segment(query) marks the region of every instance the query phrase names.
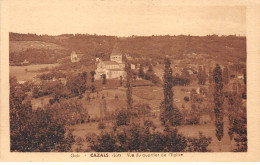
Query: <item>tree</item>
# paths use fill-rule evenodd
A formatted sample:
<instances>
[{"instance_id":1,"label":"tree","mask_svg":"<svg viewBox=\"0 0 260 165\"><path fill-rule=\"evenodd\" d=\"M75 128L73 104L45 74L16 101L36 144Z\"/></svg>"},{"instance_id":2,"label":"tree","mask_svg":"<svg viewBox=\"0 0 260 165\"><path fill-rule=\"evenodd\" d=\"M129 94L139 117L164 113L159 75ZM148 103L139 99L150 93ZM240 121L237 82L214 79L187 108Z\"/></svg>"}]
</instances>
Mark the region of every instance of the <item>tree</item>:
<instances>
[{"instance_id":1,"label":"tree","mask_svg":"<svg viewBox=\"0 0 260 165\"><path fill-rule=\"evenodd\" d=\"M94 72L96 71L91 71L90 73L92 77L91 78L91 82L94 82L95 78L96 77L94 77L96 73Z\"/></svg>"},{"instance_id":2,"label":"tree","mask_svg":"<svg viewBox=\"0 0 260 165\"><path fill-rule=\"evenodd\" d=\"M38 98L39 96L39 90L40 90L38 86L34 86L32 90L32 95L34 98Z\"/></svg>"},{"instance_id":3,"label":"tree","mask_svg":"<svg viewBox=\"0 0 260 165\"><path fill-rule=\"evenodd\" d=\"M186 151L201 152L208 152L207 146L211 143L211 138L203 136L204 135L200 134L199 138L187 138L178 132L176 128L167 127L163 132L159 131L155 131L156 127L151 121L147 120L143 124L139 123L133 123L127 127L123 125L114 127L114 131L102 133L93 138L93 136L89 138L90 146L91 149L97 152L182 152Z\"/></svg>"},{"instance_id":4,"label":"tree","mask_svg":"<svg viewBox=\"0 0 260 165\"><path fill-rule=\"evenodd\" d=\"M162 119L164 124L168 124L172 125L173 123L173 93L172 89L173 85L172 71L171 64L170 60L167 57L165 60L164 81L164 86L163 84L164 93L164 100L162 105L163 109L163 119Z\"/></svg>"},{"instance_id":5,"label":"tree","mask_svg":"<svg viewBox=\"0 0 260 165\"><path fill-rule=\"evenodd\" d=\"M70 96L68 95L70 95L70 91L67 89L65 85L64 85L60 82L53 88L51 89L53 89L54 99L52 100L54 104L55 101L59 102L59 100L63 98L67 98L67 100Z\"/></svg>"},{"instance_id":6,"label":"tree","mask_svg":"<svg viewBox=\"0 0 260 165\"><path fill-rule=\"evenodd\" d=\"M163 88L164 90L164 99L161 104L161 121L163 125L170 125L175 126L180 125L181 116L179 112L176 108L173 107L173 90L172 92L173 85L173 81L171 64L170 60L167 57L165 60L164 80Z\"/></svg>"},{"instance_id":7,"label":"tree","mask_svg":"<svg viewBox=\"0 0 260 165\"><path fill-rule=\"evenodd\" d=\"M136 80L137 79L138 73L135 71L132 72L133 76L133 79Z\"/></svg>"},{"instance_id":8,"label":"tree","mask_svg":"<svg viewBox=\"0 0 260 165\"><path fill-rule=\"evenodd\" d=\"M144 75L146 74L144 74L143 65L141 63L140 66L138 73L138 77L144 79Z\"/></svg>"},{"instance_id":9,"label":"tree","mask_svg":"<svg viewBox=\"0 0 260 165\"><path fill-rule=\"evenodd\" d=\"M39 151L43 152L58 151L67 152L71 150L71 145L73 142L73 138L65 136L65 131L64 122L61 120L56 120L55 117L56 117L55 113L52 113L47 110L37 109L37 111L32 111L32 106L30 102L26 100L26 96L24 92L20 90L20 86L15 79L10 78L10 135L11 145L10 147L11 151L30 152L35 152Z\"/></svg>"},{"instance_id":10,"label":"tree","mask_svg":"<svg viewBox=\"0 0 260 165\"><path fill-rule=\"evenodd\" d=\"M223 72L223 81L226 86L229 82L229 77L228 68L226 67L224 67Z\"/></svg>"},{"instance_id":11,"label":"tree","mask_svg":"<svg viewBox=\"0 0 260 165\"><path fill-rule=\"evenodd\" d=\"M87 77L87 73L85 72L81 73L78 73L80 74L69 77L68 81L66 85L69 90L70 90L72 94L76 96L80 96L80 95L84 94L87 89L87 80L86 82Z\"/></svg>"},{"instance_id":12,"label":"tree","mask_svg":"<svg viewBox=\"0 0 260 165\"><path fill-rule=\"evenodd\" d=\"M151 82L156 85L160 86L162 83L160 78L154 74L152 74L151 78Z\"/></svg>"},{"instance_id":13,"label":"tree","mask_svg":"<svg viewBox=\"0 0 260 165\"><path fill-rule=\"evenodd\" d=\"M236 97L235 93L236 92L232 93L229 94L227 100L228 98L228 109L227 107L228 111L229 126L229 130L228 133L230 137L230 140L234 139L233 138L234 132L232 127L235 115L235 108L234 106L236 101Z\"/></svg>"},{"instance_id":14,"label":"tree","mask_svg":"<svg viewBox=\"0 0 260 165\"><path fill-rule=\"evenodd\" d=\"M94 93L96 89L95 85L92 84L90 87L91 92Z\"/></svg>"},{"instance_id":15,"label":"tree","mask_svg":"<svg viewBox=\"0 0 260 165\"><path fill-rule=\"evenodd\" d=\"M124 110L120 110L120 112L119 110L116 116L116 124L117 126L126 125L129 123L129 117L128 113Z\"/></svg>"},{"instance_id":16,"label":"tree","mask_svg":"<svg viewBox=\"0 0 260 165\"><path fill-rule=\"evenodd\" d=\"M203 85L207 84L206 83L207 77L206 71L206 68L207 67L203 66L202 77Z\"/></svg>"},{"instance_id":17,"label":"tree","mask_svg":"<svg viewBox=\"0 0 260 165\"><path fill-rule=\"evenodd\" d=\"M123 78L124 77L120 76L120 86L123 86Z\"/></svg>"},{"instance_id":18,"label":"tree","mask_svg":"<svg viewBox=\"0 0 260 165\"><path fill-rule=\"evenodd\" d=\"M106 74L103 74L102 76L102 80L103 78L102 84L106 84Z\"/></svg>"},{"instance_id":19,"label":"tree","mask_svg":"<svg viewBox=\"0 0 260 165\"><path fill-rule=\"evenodd\" d=\"M146 78L144 79L149 80L156 85L161 85L161 81L159 77L154 74L156 73L154 73L152 65L150 64L148 69L146 73L147 74L144 74L143 78ZM140 69L141 69L142 66L140 66ZM140 74L140 70L139 71Z\"/></svg>"},{"instance_id":20,"label":"tree","mask_svg":"<svg viewBox=\"0 0 260 165\"><path fill-rule=\"evenodd\" d=\"M239 113L235 118L234 121L233 126L232 128L235 134L234 141L235 139L236 143L237 148L233 151L240 152L247 152L247 116L246 109L244 106Z\"/></svg>"},{"instance_id":21,"label":"tree","mask_svg":"<svg viewBox=\"0 0 260 165\"><path fill-rule=\"evenodd\" d=\"M100 102L100 124L99 122L100 126L100 129L104 129L105 127L104 119L105 121L108 117L107 111L107 107L106 100L104 95L102 95L102 100Z\"/></svg>"},{"instance_id":22,"label":"tree","mask_svg":"<svg viewBox=\"0 0 260 165\"><path fill-rule=\"evenodd\" d=\"M209 84L212 84L213 82L213 77L212 68L210 66L209 71L209 76L208 74L209 80Z\"/></svg>"},{"instance_id":23,"label":"tree","mask_svg":"<svg viewBox=\"0 0 260 165\"><path fill-rule=\"evenodd\" d=\"M182 86L186 86L190 84L190 76L187 77L187 71L183 71L181 76L180 74L179 76L178 72L174 77L173 81L173 85L176 86L181 85Z\"/></svg>"},{"instance_id":24,"label":"tree","mask_svg":"<svg viewBox=\"0 0 260 165\"><path fill-rule=\"evenodd\" d=\"M204 65L203 68L200 66L199 65L198 75L197 76L198 80L198 84L201 85L205 85L207 76L206 74L206 70Z\"/></svg>"},{"instance_id":25,"label":"tree","mask_svg":"<svg viewBox=\"0 0 260 165\"><path fill-rule=\"evenodd\" d=\"M246 152L247 150L247 124L246 109L243 105L242 103L241 92L239 92L239 89L237 89L239 85L237 84L233 84L237 87L234 87L235 91L234 91L228 95L228 113L229 125L229 129L228 133L230 137L231 140L234 139L236 143L237 148L234 149L234 151L241 152Z\"/></svg>"},{"instance_id":26,"label":"tree","mask_svg":"<svg viewBox=\"0 0 260 165\"><path fill-rule=\"evenodd\" d=\"M76 98L73 98L69 99L61 99L58 104L57 102L52 105L47 105L44 109L50 113L56 114L52 117L56 120L60 120L62 121L64 125L75 125L75 124L88 122L89 118L88 112L86 108L83 107L83 104L82 104L80 99Z\"/></svg>"},{"instance_id":27,"label":"tree","mask_svg":"<svg viewBox=\"0 0 260 165\"><path fill-rule=\"evenodd\" d=\"M126 93L127 99L127 108L128 112L132 112L131 111L133 107L132 91L132 74L131 67L129 63L126 63L127 80L126 85L127 89Z\"/></svg>"},{"instance_id":28,"label":"tree","mask_svg":"<svg viewBox=\"0 0 260 165\"><path fill-rule=\"evenodd\" d=\"M145 75L145 79L147 80L151 80L153 75L154 75L154 73L152 65L150 64L148 69Z\"/></svg>"},{"instance_id":29,"label":"tree","mask_svg":"<svg viewBox=\"0 0 260 165\"><path fill-rule=\"evenodd\" d=\"M211 143L212 139L211 137L207 137L203 136L203 135L200 131L199 134L199 138L188 138L188 152L207 152L211 151L207 149L208 145Z\"/></svg>"},{"instance_id":30,"label":"tree","mask_svg":"<svg viewBox=\"0 0 260 165\"><path fill-rule=\"evenodd\" d=\"M133 112L132 114L140 119L142 118L140 117L143 117L143 121L145 121L145 117L150 115L151 111L151 109L149 105L150 104L138 104L136 105L135 105L132 112Z\"/></svg>"},{"instance_id":31,"label":"tree","mask_svg":"<svg viewBox=\"0 0 260 165\"><path fill-rule=\"evenodd\" d=\"M87 80L87 72L83 72L81 75L82 78L85 82L86 84Z\"/></svg>"},{"instance_id":32,"label":"tree","mask_svg":"<svg viewBox=\"0 0 260 165\"><path fill-rule=\"evenodd\" d=\"M203 67L199 66L198 75L197 76L198 80L198 84L201 85L202 85L202 80L203 82L202 77L202 68Z\"/></svg>"},{"instance_id":33,"label":"tree","mask_svg":"<svg viewBox=\"0 0 260 165\"><path fill-rule=\"evenodd\" d=\"M215 116L216 136L219 142L222 138L224 133L223 132L223 124L224 126L223 119L223 94L222 92L223 86L222 71L219 65L217 64L214 70L213 74L214 78L213 76L215 86L214 87L214 105L215 103L214 110Z\"/></svg>"}]
</instances>

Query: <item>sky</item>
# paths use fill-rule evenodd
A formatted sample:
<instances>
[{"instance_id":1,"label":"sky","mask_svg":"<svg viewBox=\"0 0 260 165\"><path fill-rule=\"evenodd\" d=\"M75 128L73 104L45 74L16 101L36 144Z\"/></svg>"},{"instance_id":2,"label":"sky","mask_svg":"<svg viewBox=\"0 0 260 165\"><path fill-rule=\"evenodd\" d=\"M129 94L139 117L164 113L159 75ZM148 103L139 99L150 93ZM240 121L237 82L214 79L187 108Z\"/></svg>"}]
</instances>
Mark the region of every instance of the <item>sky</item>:
<instances>
[{"instance_id":1,"label":"sky","mask_svg":"<svg viewBox=\"0 0 260 165\"><path fill-rule=\"evenodd\" d=\"M142 1L132 0L121 1L117 0L73 0L75 1L63 0L59 1L53 0L38 1L38 0L31 1L21 0L12 0L9 4L9 28L10 32L25 33L48 34L48 35L71 34L79 33L84 34L112 35L119 36L126 36L137 35L141 36L158 35L191 35L202 36L211 34L224 35L240 35L244 36L246 32L246 8L241 6L200 6L196 5L190 6L176 5L173 3L168 4L164 3L158 3L153 0L146 0Z\"/></svg>"}]
</instances>

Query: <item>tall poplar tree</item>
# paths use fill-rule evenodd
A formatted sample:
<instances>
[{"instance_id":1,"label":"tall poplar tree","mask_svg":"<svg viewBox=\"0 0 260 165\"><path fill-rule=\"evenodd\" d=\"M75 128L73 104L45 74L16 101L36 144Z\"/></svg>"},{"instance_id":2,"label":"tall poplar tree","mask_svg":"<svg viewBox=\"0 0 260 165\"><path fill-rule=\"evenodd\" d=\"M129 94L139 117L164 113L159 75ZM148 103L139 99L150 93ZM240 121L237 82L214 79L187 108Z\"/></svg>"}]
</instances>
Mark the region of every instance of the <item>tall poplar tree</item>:
<instances>
[{"instance_id":1,"label":"tall poplar tree","mask_svg":"<svg viewBox=\"0 0 260 165\"><path fill-rule=\"evenodd\" d=\"M91 78L91 82L94 82L95 81L95 77L94 77L96 73L94 72L96 71L91 71L90 73L92 77Z\"/></svg>"},{"instance_id":2,"label":"tall poplar tree","mask_svg":"<svg viewBox=\"0 0 260 165\"><path fill-rule=\"evenodd\" d=\"M167 57L165 60L164 80L163 89L164 87L164 99L161 104L161 121L163 125L170 125L175 126L180 125L181 119L181 115L179 111L173 106L173 90L172 92L173 85L173 81L171 64L170 60Z\"/></svg>"},{"instance_id":3,"label":"tall poplar tree","mask_svg":"<svg viewBox=\"0 0 260 165\"><path fill-rule=\"evenodd\" d=\"M213 82L213 77L212 68L210 66L209 71L209 75L208 73L209 80L209 84L212 84Z\"/></svg>"},{"instance_id":4,"label":"tall poplar tree","mask_svg":"<svg viewBox=\"0 0 260 165\"><path fill-rule=\"evenodd\" d=\"M106 84L106 74L103 74L102 77L102 84Z\"/></svg>"},{"instance_id":5,"label":"tall poplar tree","mask_svg":"<svg viewBox=\"0 0 260 165\"><path fill-rule=\"evenodd\" d=\"M225 85L229 83L229 76L228 69L226 66L223 70L223 81Z\"/></svg>"},{"instance_id":6,"label":"tall poplar tree","mask_svg":"<svg viewBox=\"0 0 260 165\"><path fill-rule=\"evenodd\" d=\"M138 77L144 79L144 75L146 74L144 74L143 65L141 63L140 66L138 73Z\"/></svg>"},{"instance_id":7,"label":"tall poplar tree","mask_svg":"<svg viewBox=\"0 0 260 165\"><path fill-rule=\"evenodd\" d=\"M126 67L127 77L126 75L127 80L126 85L127 89L126 93L127 97L127 108L128 112L132 112L131 111L133 107L132 91L132 80L133 74L131 70L131 66L127 61L126 63Z\"/></svg>"},{"instance_id":8,"label":"tall poplar tree","mask_svg":"<svg viewBox=\"0 0 260 165\"><path fill-rule=\"evenodd\" d=\"M207 76L206 72L206 68L207 67L203 66L202 77L203 82L202 83L204 86L206 84Z\"/></svg>"},{"instance_id":9,"label":"tall poplar tree","mask_svg":"<svg viewBox=\"0 0 260 165\"><path fill-rule=\"evenodd\" d=\"M203 77L202 68L203 67L199 66L198 75L197 76L198 80L198 84L201 85L202 85L202 80L203 82L202 77Z\"/></svg>"},{"instance_id":10,"label":"tall poplar tree","mask_svg":"<svg viewBox=\"0 0 260 165\"><path fill-rule=\"evenodd\" d=\"M219 65L217 64L213 72L214 88L214 106L215 120L216 132L216 136L219 142L223 137L224 133L223 132L223 124L224 126L223 119L223 101L224 103L223 94L222 92L223 86L222 71Z\"/></svg>"}]
</instances>

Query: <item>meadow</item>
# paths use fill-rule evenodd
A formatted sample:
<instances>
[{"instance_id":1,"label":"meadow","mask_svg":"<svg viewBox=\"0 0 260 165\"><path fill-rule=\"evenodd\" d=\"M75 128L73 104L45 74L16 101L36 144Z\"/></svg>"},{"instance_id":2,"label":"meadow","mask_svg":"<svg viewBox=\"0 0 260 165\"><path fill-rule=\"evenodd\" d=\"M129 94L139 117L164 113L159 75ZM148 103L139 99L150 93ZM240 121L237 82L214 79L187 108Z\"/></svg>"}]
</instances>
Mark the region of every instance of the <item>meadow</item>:
<instances>
[{"instance_id":1,"label":"meadow","mask_svg":"<svg viewBox=\"0 0 260 165\"><path fill-rule=\"evenodd\" d=\"M35 65L19 66L9 66L10 76L17 77L15 78L19 81L29 81L33 80L33 77L37 76L39 74L46 73L46 71L54 67L56 67L60 65L56 63L57 64L39 64Z\"/></svg>"}]
</instances>

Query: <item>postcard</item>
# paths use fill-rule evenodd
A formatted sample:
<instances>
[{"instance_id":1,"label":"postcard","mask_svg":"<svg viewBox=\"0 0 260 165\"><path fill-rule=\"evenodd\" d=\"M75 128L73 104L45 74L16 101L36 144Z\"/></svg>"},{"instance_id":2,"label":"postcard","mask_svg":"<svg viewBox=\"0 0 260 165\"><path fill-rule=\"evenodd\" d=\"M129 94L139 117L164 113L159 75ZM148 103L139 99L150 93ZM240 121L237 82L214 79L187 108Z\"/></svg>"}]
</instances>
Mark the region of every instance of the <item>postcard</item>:
<instances>
[{"instance_id":1,"label":"postcard","mask_svg":"<svg viewBox=\"0 0 260 165\"><path fill-rule=\"evenodd\" d=\"M254 161L260 161L260 120L259 103L260 81L260 5L259 1L199 1L141 0L128 0L124 1L114 0L48 0L44 1L20 0L12 1L2 0L1 5L1 107L0 161L128 161Z\"/></svg>"}]
</instances>

